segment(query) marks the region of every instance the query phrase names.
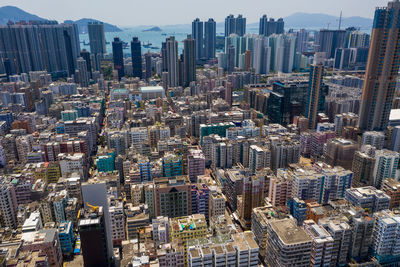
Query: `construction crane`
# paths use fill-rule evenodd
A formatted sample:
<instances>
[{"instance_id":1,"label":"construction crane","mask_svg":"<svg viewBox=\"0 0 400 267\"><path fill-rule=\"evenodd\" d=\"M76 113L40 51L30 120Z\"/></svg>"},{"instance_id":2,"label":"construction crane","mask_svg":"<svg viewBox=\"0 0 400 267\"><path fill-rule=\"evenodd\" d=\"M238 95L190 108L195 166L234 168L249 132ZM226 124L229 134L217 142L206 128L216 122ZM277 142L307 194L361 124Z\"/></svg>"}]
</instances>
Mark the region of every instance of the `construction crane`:
<instances>
[{"instance_id":1,"label":"construction crane","mask_svg":"<svg viewBox=\"0 0 400 267\"><path fill-rule=\"evenodd\" d=\"M90 208L91 208L92 212L97 212L99 208L99 206L94 206L90 204L87 202L86 201L86 205Z\"/></svg>"}]
</instances>

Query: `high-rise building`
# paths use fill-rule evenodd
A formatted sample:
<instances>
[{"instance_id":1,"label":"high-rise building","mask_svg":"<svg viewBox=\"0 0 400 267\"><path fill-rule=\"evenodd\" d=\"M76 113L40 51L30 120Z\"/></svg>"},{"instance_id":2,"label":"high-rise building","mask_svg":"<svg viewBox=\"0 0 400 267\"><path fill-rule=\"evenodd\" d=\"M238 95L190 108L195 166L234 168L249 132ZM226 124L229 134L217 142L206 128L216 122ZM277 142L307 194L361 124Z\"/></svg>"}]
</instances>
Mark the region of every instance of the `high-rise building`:
<instances>
[{"instance_id":1,"label":"high-rise building","mask_svg":"<svg viewBox=\"0 0 400 267\"><path fill-rule=\"evenodd\" d=\"M196 18L192 23L192 38L194 39L195 43L195 59L198 60L202 59L204 56L204 46L203 48L204 43L203 26L203 22L198 18Z\"/></svg>"},{"instance_id":2,"label":"high-rise building","mask_svg":"<svg viewBox=\"0 0 400 267\"><path fill-rule=\"evenodd\" d=\"M142 58L141 47L141 43L138 38L139 37L133 37L131 43L131 55L132 59L133 77L137 77L141 79L142 79L143 74L142 67ZM146 56L146 78L152 77L151 76L151 55L149 59ZM147 61L150 59L150 60L149 64Z\"/></svg>"},{"instance_id":3,"label":"high-rise building","mask_svg":"<svg viewBox=\"0 0 400 267\"><path fill-rule=\"evenodd\" d=\"M296 51L302 53L307 52L308 48L309 33L308 31L304 29L299 29L301 30L297 32L297 39L296 37L297 42L296 47Z\"/></svg>"},{"instance_id":4,"label":"high-rise building","mask_svg":"<svg viewBox=\"0 0 400 267\"><path fill-rule=\"evenodd\" d=\"M165 177L172 177L179 176L183 175L183 169L182 156L173 154L166 154L162 159L162 176Z\"/></svg>"},{"instance_id":5,"label":"high-rise building","mask_svg":"<svg viewBox=\"0 0 400 267\"><path fill-rule=\"evenodd\" d=\"M46 229L41 229L35 232L31 233L23 234L21 238L22 242L21 251L33 252L34 251L40 251L47 256L47 261L40 261L33 264L37 266L39 265L43 266L60 267L63 265L63 260L62 253L60 245L60 241L58 237L57 228L48 228ZM32 263L27 264L32 264Z\"/></svg>"},{"instance_id":6,"label":"high-rise building","mask_svg":"<svg viewBox=\"0 0 400 267\"><path fill-rule=\"evenodd\" d=\"M389 211L384 211L374 214L374 216L376 219L375 226L373 231L372 254L378 263L384 266L395 266L399 264L400 258L400 244L398 241L400 237L400 217L397 215Z\"/></svg>"},{"instance_id":7,"label":"high-rise building","mask_svg":"<svg viewBox=\"0 0 400 267\"><path fill-rule=\"evenodd\" d=\"M271 169L275 171L280 168L286 168L289 164L294 163L298 163L300 160L300 141L289 138L285 138L274 136L270 137L271 145Z\"/></svg>"},{"instance_id":8,"label":"high-rise building","mask_svg":"<svg viewBox=\"0 0 400 267\"><path fill-rule=\"evenodd\" d=\"M312 239L312 246L311 259L310 266L330 266L332 255L333 246L334 244L332 236L321 226L317 224L312 220L306 220L303 227L305 231Z\"/></svg>"},{"instance_id":9,"label":"high-rise building","mask_svg":"<svg viewBox=\"0 0 400 267\"><path fill-rule=\"evenodd\" d=\"M352 235L349 254L349 257L355 259L360 262L366 261L369 256L369 250L372 243L372 238L375 219L371 217L367 214L360 215L352 216L350 224L352 228Z\"/></svg>"},{"instance_id":10,"label":"high-rise building","mask_svg":"<svg viewBox=\"0 0 400 267\"><path fill-rule=\"evenodd\" d=\"M284 267L297 266L306 267L310 266L312 246L312 239L303 229L298 226L295 219L283 219L281 220L274 220L267 224L267 236L266 255L265 260L268 264L268 266Z\"/></svg>"},{"instance_id":11,"label":"high-rise building","mask_svg":"<svg viewBox=\"0 0 400 267\"><path fill-rule=\"evenodd\" d=\"M179 75L178 64L178 42L174 39L176 38L172 36L166 39L166 59L167 63L168 79L168 86L171 87L176 87L180 84L178 79Z\"/></svg>"},{"instance_id":12,"label":"high-rise building","mask_svg":"<svg viewBox=\"0 0 400 267\"><path fill-rule=\"evenodd\" d=\"M351 48L368 48L370 43L370 34L360 31L353 31L349 34L348 41L348 47Z\"/></svg>"},{"instance_id":13,"label":"high-rise building","mask_svg":"<svg viewBox=\"0 0 400 267\"><path fill-rule=\"evenodd\" d=\"M153 74L152 69L152 56L149 50L144 56L145 58L145 78L147 79L151 78ZM132 43L131 46L132 48Z\"/></svg>"},{"instance_id":14,"label":"high-rise building","mask_svg":"<svg viewBox=\"0 0 400 267\"><path fill-rule=\"evenodd\" d=\"M106 52L106 43L104 29L104 24L100 22L89 22L88 25L89 42L90 46L90 50L91 54L103 56Z\"/></svg>"},{"instance_id":15,"label":"high-rise building","mask_svg":"<svg viewBox=\"0 0 400 267\"><path fill-rule=\"evenodd\" d=\"M351 227L346 221L342 221L334 217L332 218L322 218L317 222L321 226L330 234L333 239L333 245L331 253L332 257L331 258L331 262L330 266L345 266L348 262L347 258L351 240L352 231Z\"/></svg>"},{"instance_id":16,"label":"high-rise building","mask_svg":"<svg viewBox=\"0 0 400 267\"><path fill-rule=\"evenodd\" d=\"M366 186L370 185L370 186L374 185L374 178L375 156L375 149L370 146L363 146L360 151L356 151L353 159L352 170L354 174L353 181L353 186L356 187Z\"/></svg>"},{"instance_id":17,"label":"high-rise building","mask_svg":"<svg viewBox=\"0 0 400 267\"><path fill-rule=\"evenodd\" d=\"M155 215L158 216L167 216L171 218L190 215L192 210L191 187L189 182L183 177L176 177L175 179L159 178L154 180L154 189ZM147 199L145 203L148 203Z\"/></svg>"},{"instance_id":18,"label":"high-rise building","mask_svg":"<svg viewBox=\"0 0 400 267\"><path fill-rule=\"evenodd\" d=\"M318 64L311 66L309 80L309 85L308 94L306 102L305 116L309 119L309 129L315 129L317 125L317 114L322 111L324 111L325 97L327 93L325 91L326 87L324 87L323 82L324 68L322 64Z\"/></svg>"},{"instance_id":19,"label":"high-rise building","mask_svg":"<svg viewBox=\"0 0 400 267\"><path fill-rule=\"evenodd\" d=\"M0 183L0 197L3 201L0 201L0 208L2 219L2 223L5 227L9 227L13 229L17 227L17 201L14 187L10 184L8 183L4 180L3 179Z\"/></svg>"},{"instance_id":20,"label":"high-rise building","mask_svg":"<svg viewBox=\"0 0 400 267\"><path fill-rule=\"evenodd\" d=\"M381 189L384 193L390 197L390 209L397 208L400 206L400 182L392 178L387 178L389 179L385 179L382 184Z\"/></svg>"},{"instance_id":21,"label":"high-rise building","mask_svg":"<svg viewBox=\"0 0 400 267\"><path fill-rule=\"evenodd\" d=\"M348 170L352 169L352 162L354 155L355 151L358 149L358 145L354 142L350 140L339 138L330 139L327 143L326 150L324 154L326 163L332 166L340 166Z\"/></svg>"},{"instance_id":22,"label":"high-rise building","mask_svg":"<svg viewBox=\"0 0 400 267\"><path fill-rule=\"evenodd\" d=\"M380 149L382 149L385 143L385 136L384 132L370 131L366 131L368 132L364 132L362 136L362 145L370 145L374 147L379 150Z\"/></svg>"},{"instance_id":23,"label":"high-rise building","mask_svg":"<svg viewBox=\"0 0 400 267\"><path fill-rule=\"evenodd\" d=\"M245 35L246 31L246 18L242 18L244 17L242 15L238 15L238 17L236 18L232 15L230 15L225 18L225 37L226 37L232 34L238 34L236 35L241 36Z\"/></svg>"},{"instance_id":24,"label":"high-rise building","mask_svg":"<svg viewBox=\"0 0 400 267\"><path fill-rule=\"evenodd\" d=\"M284 22L282 18L280 18L276 21L272 18L271 17L268 21L267 15L264 14L260 19L259 26L259 35L269 36L273 34L283 34L284 32Z\"/></svg>"},{"instance_id":25,"label":"high-rise building","mask_svg":"<svg viewBox=\"0 0 400 267\"><path fill-rule=\"evenodd\" d=\"M89 78L89 79L92 78L92 70L91 57L90 52L85 49L82 49L81 53L80 51L80 56L86 61L86 65Z\"/></svg>"},{"instance_id":26,"label":"high-rise building","mask_svg":"<svg viewBox=\"0 0 400 267\"><path fill-rule=\"evenodd\" d=\"M335 56L336 49L340 48L344 48L346 44L347 32L344 30L330 30L324 29L319 31L317 35L316 46L317 51L320 52L326 53L326 58L334 58Z\"/></svg>"},{"instance_id":27,"label":"high-rise building","mask_svg":"<svg viewBox=\"0 0 400 267\"><path fill-rule=\"evenodd\" d=\"M268 39L262 36L260 36L254 40L254 44L252 64L256 74L268 74L271 68L271 49L269 45Z\"/></svg>"},{"instance_id":28,"label":"high-rise building","mask_svg":"<svg viewBox=\"0 0 400 267\"><path fill-rule=\"evenodd\" d=\"M390 197L382 191L375 188L371 186L364 187L347 189L345 195L345 199L347 200L355 206L359 206L362 208L367 209L373 213L383 210L388 209L390 204Z\"/></svg>"},{"instance_id":29,"label":"high-rise building","mask_svg":"<svg viewBox=\"0 0 400 267\"><path fill-rule=\"evenodd\" d=\"M367 66L361 102L360 112L359 127L362 130L385 130L387 126L392 105L400 63L397 59L400 55L400 37L397 25L400 25L400 16L398 16L400 8L400 2L396 0L389 2L387 8L376 8Z\"/></svg>"},{"instance_id":30,"label":"high-rise building","mask_svg":"<svg viewBox=\"0 0 400 267\"><path fill-rule=\"evenodd\" d=\"M89 85L89 74L87 70L87 64L86 60L81 57L77 59L77 68L79 76L78 79L79 83L81 87L88 87Z\"/></svg>"},{"instance_id":31,"label":"high-rise building","mask_svg":"<svg viewBox=\"0 0 400 267\"><path fill-rule=\"evenodd\" d=\"M171 218L169 222L170 228L170 241L179 240L183 243L185 254L185 262L187 263L187 259L188 247L187 242L193 240L207 237L207 222L203 214L193 214L195 215L182 216L178 218Z\"/></svg>"},{"instance_id":32,"label":"high-rise building","mask_svg":"<svg viewBox=\"0 0 400 267\"><path fill-rule=\"evenodd\" d=\"M183 71L184 79L184 86L189 86L191 82L196 80L196 59L195 54L197 53L197 49L196 45L198 44L196 40L191 38L189 35L188 38L184 40L184 67Z\"/></svg>"},{"instance_id":33,"label":"high-rise building","mask_svg":"<svg viewBox=\"0 0 400 267\"><path fill-rule=\"evenodd\" d=\"M225 196L221 193L217 192L210 192L209 199L210 203L209 204L209 217L214 219L220 216L225 214L226 204L226 200Z\"/></svg>"},{"instance_id":34,"label":"high-rise building","mask_svg":"<svg viewBox=\"0 0 400 267\"><path fill-rule=\"evenodd\" d=\"M197 177L200 175L204 175L205 173L205 158L201 150L190 150L189 153L187 160L188 164L188 175L191 182L197 182Z\"/></svg>"},{"instance_id":35,"label":"high-rise building","mask_svg":"<svg viewBox=\"0 0 400 267\"><path fill-rule=\"evenodd\" d=\"M231 14L225 18L225 37L228 37L230 34L235 33L236 27L236 20L232 14Z\"/></svg>"},{"instance_id":36,"label":"high-rise building","mask_svg":"<svg viewBox=\"0 0 400 267\"><path fill-rule=\"evenodd\" d=\"M5 73L5 67L10 74L28 73L31 71L40 71L45 70L59 76L65 76L73 74L76 68L76 60L80 54L79 34L76 24L57 24L57 22L50 21L45 23L33 23L29 25L15 24L0 27L0 71Z\"/></svg>"},{"instance_id":37,"label":"high-rise building","mask_svg":"<svg viewBox=\"0 0 400 267\"><path fill-rule=\"evenodd\" d=\"M111 233L112 228L111 224L111 220L109 210L109 205L107 195L107 186L105 181L97 181L96 179L92 179L87 182L81 184L83 202L86 209L91 207L89 205L102 207L100 211L98 208L97 222L95 224L96 227L100 227L96 229L96 235L102 235L102 239L101 243L103 247L102 250L107 250L104 252L104 256L107 256L109 258L113 256L112 234ZM88 246L90 246L90 243L95 241L90 241L90 236L89 234ZM82 245L82 249L84 249L82 236L81 234ZM85 221L84 219L80 221ZM80 222L78 226L79 229ZM102 255L102 253L98 255Z\"/></svg>"},{"instance_id":38,"label":"high-rise building","mask_svg":"<svg viewBox=\"0 0 400 267\"><path fill-rule=\"evenodd\" d=\"M288 201L288 205L290 213L297 221L297 225L301 226L306 218L307 209L306 204L303 200L301 200L296 197L294 198L293 198Z\"/></svg>"},{"instance_id":39,"label":"high-rise building","mask_svg":"<svg viewBox=\"0 0 400 267\"><path fill-rule=\"evenodd\" d=\"M376 188L380 188L382 184L383 181L388 178L396 178L396 171L399 165L400 154L397 152L384 149L383 150L379 150L375 151L375 164L373 174L374 181L374 185Z\"/></svg>"},{"instance_id":40,"label":"high-rise building","mask_svg":"<svg viewBox=\"0 0 400 267\"><path fill-rule=\"evenodd\" d=\"M231 241L224 242L220 244L207 245L210 243L215 243L209 239L204 239L206 244L201 243L197 240L193 240L190 244L190 250L186 253L188 253L187 267L204 266L217 266L221 267L234 265L241 266L256 267L258 264L258 258L259 248L254 240L254 234L248 230L242 233L236 233L231 235Z\"/></svg>"},{"instance_id":41,"label":"high-rise building","mask_svg":"<svg viewBox=\"0 0 400 267\"><path fill-rule=\"evenodd\" d=\"M121 79L125 74L124 67L123 48L123 44L121 40L117 37L115 37L113 43L112 41L113 57L114 70L117 70L118 74L118 78Z\"/></svg>"},{"instance_id":42,"label":"high-rise building","mask_svg":"<svg viewBox=\"0 0 400 267\"><path fill-rule=\"evenodd\" d=\"M259 169L269 168L270 167L271 159L271 152L269 149L265 148L255 145L251 145L249 151L249 167L253 172L254 173Z\"/></svg>"},{"instance_id":43,"label":"high-rise building","mask_svg":"<svg viewBox=\"0 0 400 267\"><path fill-rule=\"evenodd\" d=\"M254 176L250 177L244 177L243 182L242 195L238 199L238 212L240 216L240 221L243 227L246 228L251 226L251 215L253 208L256 208L262 206L264 202L264 180L263 176Z\"/></svg>"},{"instance_id":44,"label":"high-rise building","mask_svg":"<svg viewBox=\"0 0 400 267\"><path fill-rule=\"evenodd\" d=\"M393 133L391 138L390 149L391 150L398 152L400 152L400 126L394 126L393 129Z\"/></svg>"},{"instance_id":45,"label":"high-rise building","mask_svg":"<svg viewBox=\"0 0 400 267\"><path fill-rule=\"evenodd\" d=\"M82 209L79 214L78 230L80 235L84 266L103 266L105 267L111 265L111 256L108 252L107 248L107 244L109 243L108 237L106 230L105 216L104 215L102 206L96 206L92 208Z\"/></svg>"},{"instance_id":46,"label":"high-rise building","mask_svg":"<svg viewBox=\"0 0 400 267\"><path fill-rule=\"evenodd\" d=\"M209 20L204 22L204 57L207 59L213 59L215 58L216 48L216 23L211 17Z\"/></svg>"},{"instance_id":47,"label":"high-rise building","mask_svg":"<svg viewBox=\"0 0 400 267\"><path fill-rule=\"evenodd\" d=\"M284 20L281 18L279 18L276 23L276 34L283 34L284 32Z\"/></svg>"},{"instance_id":48,"label":"high-rise building","mask_svg":"<svg viewBox=\"0 0 400 267\"><path fill-rule=\"evenodd\" d=\"M265 14L260 18L259 27L259 35L266 35L267 27L268 23L268 19L266 14Z\"/></svg>"},{"instance_id":49,"label":"high-rise building","mask_svg":"<svg viewBox=\"0 0 400 267\"><path fill-rule=\"evenodd\" d=\"M228 48L227 57L227 69L228 73L232 73L234 71L235 67L235 52L236 50L234 46L232 45L231 44Z\"/></svg>"}]
</instances>

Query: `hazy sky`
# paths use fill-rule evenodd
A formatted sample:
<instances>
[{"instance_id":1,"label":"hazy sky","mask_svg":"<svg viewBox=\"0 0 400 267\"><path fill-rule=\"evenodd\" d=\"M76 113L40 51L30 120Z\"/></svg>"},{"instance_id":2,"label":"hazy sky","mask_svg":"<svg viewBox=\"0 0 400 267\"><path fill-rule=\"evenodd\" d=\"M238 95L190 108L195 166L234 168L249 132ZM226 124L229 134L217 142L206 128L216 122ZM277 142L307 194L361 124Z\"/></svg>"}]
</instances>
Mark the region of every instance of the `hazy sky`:
<instances>
[{"instance_id":1,"label":"hazy sky","mask_svg":"<svg viewBox=\"0 0 400 267\"><path fill-rule=\"evenodd\" d=\"M189 23L196 17L203 19L213 17L218 22L222 21L229 13L236 14L240 13L247 17L248 23L256 22L261 15L265 13L270 17L284 17L296 12L323 13L339 16L340 10L343 10L343 17L354 16L372 17L376 6L387 6L387 0L139 0L19 0L0 0L0 6L13 5L23 9L28 12L46 18L61 21L68 19L76 20L84 17L96 19L121 26L154 25L184 24Z\"/></svg>"}]
</instances>

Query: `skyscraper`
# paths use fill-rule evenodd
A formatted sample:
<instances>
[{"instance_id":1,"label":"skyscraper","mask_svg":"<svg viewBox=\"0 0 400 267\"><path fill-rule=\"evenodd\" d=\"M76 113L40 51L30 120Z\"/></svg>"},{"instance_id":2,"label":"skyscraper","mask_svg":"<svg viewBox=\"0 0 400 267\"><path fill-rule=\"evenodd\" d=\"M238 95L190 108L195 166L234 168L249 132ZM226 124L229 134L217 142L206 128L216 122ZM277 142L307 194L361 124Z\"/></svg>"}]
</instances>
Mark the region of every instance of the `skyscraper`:
<instances>
[{"instance_id":1,"label":"skyscraper","mask_svg":"<svg viewBox=\"0 0 400 267\"><path fill-rule=\"evenodd\" d=\"M242 15L238 15L238 17L236 19L236 24L235 26L236 32L234 32L240 36L244 36L246 33L246 17L245 19Z\"/></svg>"},{"instance_id":2,"label":"skyscraper","mask_svg":"<svg viewBox=\"0 0 400 267\"><path fill-rule=\"evenodd\" d=\"M211 17L209 20L204 23L204 57L207 59L211 59L215 58L216 44L216 23Z\"/></svg>"},{"instance_id":3,"label":"skyscraper","mask_svg":"<svg viewBox=\"0 0 400 267\"><path fill-rule=\"evenodd\" d=\"M90 79L92 77L92 73L91 58L90 52L85 49L83 49L80 54L80 55L86 62L87 71Z\"/></svg>"},{"instance_id":4,"label":"skyscraper","mask_svg":"<svg viewBox=\"0 0 400 267\"><path fill-rule=\"evenodd\" d=\"M79 77L77 77L79 82L82 87L88 87L89 83L89 78L87 68L87 64L86 60L81 57L77 59L77 69L79 72Z\"/></svg>"},{"instance_id":5,"label":"skyscraper","mask_svg":"<svg viewBox=\"0 0 400 267\"><path fill-rule=\"evenodd\" d=\"M88 25L88 29L90 48L90 52L93 54L100 54L101 56L106 53L105 35L104 30L104 24L100 22L89 22Z\"/></svg>"},{"instance_id":6,"label":"skyscraper","mask_svg":"<svg viewBox=\"0 0 400 267\"><path fill-rule=\"evenodd\" d=\"M232 14L231 14L225 18L225 37L228 37L230 34L235 33L236 20Z\"/></svg>"},{"instance_id":7,"label":"skyscraper","mask_svg":"<svg viewBox=\"0 0 400 267\"><path fill-rule=\"evenodd\" d=\"M133 73L133 77L139 77L141 80L142 78L142 72L143 74L142 67L142 60L141 47L141 43L138 38L139 37L133 37L132 41L131 42L131 49L132 63ZM147 78L147 73L146 76Z\"/></svg>"},{"instance_id":8,"label":"skyscraper","mask_svg":"<svg viewBox=\"0 0 400 267\"><path fill-rule=\"evenodd\" d=\"M253 52L254 50L253 59L253 68L255 69L255 73L260 74L268 74L270 70L271 56L271 49L269 46L268 42L268 38L262 37L264 36L260 36L254 40L254 47Z\"/></svg>"},{"instance_id":9,"label":"skyscraper","mask_svg":"<svg viewBox=\"0 0 400 267\"><path fill-rule=\"evenodd\" d=\"M151 77L152 77L152 56L149 50L144 56L145 56L145 78L148 79Z\"/></svg>"},{"instance_id":10,"label":"skyscraper","mask_svg":"<svg viewBox=\"0 0 400 267\"><path fill-rule=\"evenodd\" d=\"M184 86L189 86L191 82L196 80L196 67L195 54L197 42L189 36L188 37L188 38L184 40L184 70L183 68L184 76Z\"/></svg>"},{"instance_id":11,"label":"skyscraper","mask_svg":"<svg viewBox=\"0 0 400 267\"><path fill-rule=\"evenodd\" d=\"M234 46L232 45L231 44L228 48L227 58L228 56L227 65L227 69L228 73L232 73L234 71L235 65L235 50L236 50Z\"/></svg>"},{"instance_id":12,"label":"skyscraper","mask_svg":"<svg viewBox=\"0 0 400 267\"><path fill-rule=\"evenodd\" d=\"M111 220L109 210L109 204L107 196L107 184L103 181L97 181L96 179L92 179L87 182L83 183L81 187L82 193L83 202L86 209L90 207L89 205L98 206L103 208L98 210L98 217L101 217L101 222L97 222L97 224L101 224L102 237L106 241L102 240L103 244L109 259L113 254L112 236L111 229L112 231ZM84 240L81 233L82 247L84 249L83 242L84 244ZM81 224L80 222L78 226L80 231ZM93 240L90 242L94 242Z\"/></svg>"},{"instance_id":13,"label":"skyscraper","mask_svg":"<svg viewBox=\"0 0 400 267\"><path fill-rule=\"evenodd\" d=\"M12 185L3 180L3 181L0 182L0 196L2 200L0 203L0 210L2 214L2 221L3 227L8 227L12 229L14 229L17 225L17 201L14 188Z\"/></svg>"},{"instance_id":14,"label":"skyscraper","mask_svg":"<svg viewBox=\"0 0 400 267\"><path fill-rule=\"evenodd\" d=\"M80 210L80 215L78 225L78 230L80 235L82 248L83 259L85 266L109 266L111 256L108 252L107 247L108 237L106 230L106 226L104 214L102 205L94 208L88 209L84 209Z\"/></svg>"},{"instance_id":15,"label":"skyscraper","mask_svg":"<svg viewBox=\"0 0 400 267\"><path fill-rule=\"evenodd\" d=\"M266 33L268 21L267 15L264 14L260 19L259 26L259 35L266 35Z\"/></svg>"},{"instance_id":16,"label":"skyscraper","mask_svg":"<svg viewBox=\"0 0 400 267\"><path fill-rule=\"evenodd\" d=\"M316 129L317 120L317 116L318 112L324 110L325 92L322 90L326 87L323 86L323 80L324 68L322 64L318 64L311 66L309 80L309 85L305 115L309 120L309 129Z\"/></svg>"},{"instance_id":17,"label":"skyscraper","mask_svg":"<svg viewBox=\"0 0 400 267\"><path fill-rule=\"evenodd\" d=\"M178 42L176 41L174 36L172 36L166 39L166 57L167 61L168 79L168 86L171 87L176 87L179 85L178 74Z\"/></svg>"},{"instance_id":18,"label":"skyscraper","mask_svg":"<svg viewBox=\"0 0 400 267\"><path fill-rule=\"evenodd\" d=\"M31 71L35 71L46 70L57 75L65 76L73 74L76 68L76 60L80 54L79 36L76 24L59 24L50 21L42 24L37 24L25 25L19 24L3 26L0 27L0 72L4 72L10 74L29 73Z\"/></svg>"},{"instance_id":19,"label":"skyscraper","mask_svg":"<svg viewBox=\"0 0 400 267\"><path fill-rule=\"evenodd\" d=\"M203 47L204 43L203 32L203 22L198 18L196 18L192 23L192 37L195 41L195 52L196 60L203 58L203 51L204 51Z\"/></svg>"},{"instance_id":20,"label":"skyscraper","mask_svg":"<svg viewBox=\"0 0 400 267\"><path fill-rule=\"evenodd\" d=\"M309 37L309 33L308 31L304 29L299 29L301 30L297 32L297 38L296 51L301 53L306 52L307 52L307 45Z\"/></svg>"},{"instance_id":21,"label":"skyscraper","mask_svg":"<svg viewBox=\"0 0 400 267\"><path fill-rule=\"evenodd\" d=\"M334 58L336 49L339 48L344 48L346 43L347 32L344 30L330 30L324 29L319 31L317 37L316 41L317 47L318 52L325 52L327 58Z\"/></svg>"},{"instance_id":22,"label":"skyscraper","mask_svg":"<svg viewBox=\"0 0 400 267\"><path fill-rule=\"evenodd\" d=\"M400 54L400 37L399 32L400 18L399 14L400 8L400 2L396 0L388 3L388 7L376 9L372 32L371 43L369 53L364 85L361 102L359 122L360 129L365 130L384 130L387 126L392 105L400 62L398 58Z\"/></svg>"},{"instance_id":23,"label":"skyscraper","mask_svg":"<svg viewBox=\"0 0 400 267\"><path fill-rule=\"evenodd\" d=\"M118 78L121 79L124 75L124 68L123 49L123 45L121 40L117 37L115 37L113 43L112 41L113 56L114 70L117 70L118 72Z\"/></svg>"},{"instance_id":24,"label":"skyscraper","mask_svg":"<svg viewBox=\"0 0 400 267\"><path fill-rule=\"evenodd\" d=\"M276 34L283 34L284 32L284 22L282 18L279 18L276 23Z\"/></svg>"},{"instance_id":25,"label":"skyscraper","mask_svg":"<svg viewBox=\"0 0 400 267\"><path fill-rule=\"evenodd\" d=\"M229 36L231 34L238 34L236 35L243 36L246 32L246 17L245 19L242 15L238 15L238 17L236 18L232 15L230 15L226 17L225 22L225 37Z\"/></svg>"}]
</instances>

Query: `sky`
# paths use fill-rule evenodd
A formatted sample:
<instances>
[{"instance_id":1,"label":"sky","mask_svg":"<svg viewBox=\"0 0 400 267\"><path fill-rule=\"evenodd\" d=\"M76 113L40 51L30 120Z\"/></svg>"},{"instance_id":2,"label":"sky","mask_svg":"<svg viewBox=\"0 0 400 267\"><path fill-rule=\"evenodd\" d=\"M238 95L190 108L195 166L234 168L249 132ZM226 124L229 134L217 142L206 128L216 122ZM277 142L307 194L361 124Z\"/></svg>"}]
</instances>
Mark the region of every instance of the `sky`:
<instances>
[{"instance_id":1,"label":"sky","mask_svg":"<svg viewBox=\"0 0 400 267\"><path fill-rule=\"evenodd\" d=\"M257 22L261 15L266 13L268 17L285 17L297 12L314 13L322 13L339 16L341 9L343 13L343 17L358 16L373 18L375 7L387 5L388 0L139 0L25 0L0 0L0 6L11 5L16 6L30 13L49 19L61 21L68 19L76 20L82 18L90 18L121 26L160 25L187 24L197 17L203 20L213 17L219 23L229 14L243 14L247 19L247 23Z\"/></svg>"}]
</instances>

